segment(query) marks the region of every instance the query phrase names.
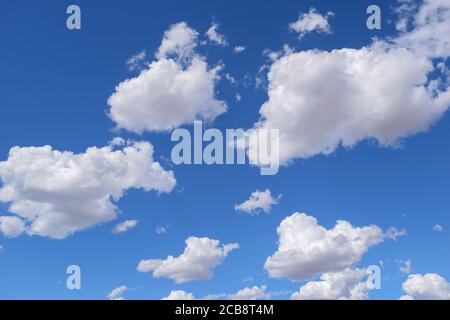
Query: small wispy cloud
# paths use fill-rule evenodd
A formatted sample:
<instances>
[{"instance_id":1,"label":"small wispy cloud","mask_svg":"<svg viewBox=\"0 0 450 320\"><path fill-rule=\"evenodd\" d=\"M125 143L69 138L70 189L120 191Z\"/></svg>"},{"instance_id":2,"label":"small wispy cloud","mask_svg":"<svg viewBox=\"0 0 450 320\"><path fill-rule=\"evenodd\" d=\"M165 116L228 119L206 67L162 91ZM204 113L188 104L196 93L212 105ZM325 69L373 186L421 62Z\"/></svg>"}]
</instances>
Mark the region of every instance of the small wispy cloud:
<instances>
[{"instance_id":1,"label":"small wispy cloud","mask_svg":"<svg viewBox=\"0 0 450 320\"><path fill-rule=\"evenodd\" d=\"M133 71L141 68L142 63L145 61L146 57L146 52L147 51L143 50L130 57L126 62L127 67L128 66L129 71Z\"/></svg>"},{"instance_id":2,"label":"small wispy cloud","mask_svg":"<svg viewBox=\"0 0 450 320\"><path fill-rule=\"evenodd\" d=\"M137 226L139 222L138 220L127 220L118 224L113 228L112 232L116 234L124 233Z\"/></svg>"},{"instance_id":3,"label":"small wispy cloud","mask_svg":"<svg viewBox=\"0 0 450 320\"><path fill-rule=\"evenodd\" d=\"M412 262L411 260L405 260L407 261L402 261L401 260L402 266L400 266L400 272L404 274L411 274L413 270L412 267Z\"/></svg>"},{"instance_id":4,"label":"small wispy cloud","mask_svg":"<svg viewBox=\"0 0 450 320\"><path fill-rule=\"evenodd\" d=\"M240 45L239 46L235 46L233 49L234 53L238 54L244 52L246 50L246 46Z\"/></svg>"},{"instance_id":5,"label":"small wispy cloud","mask_svg":"<svg viewBox=\"0 0 450 320\"><path fill-rule=\"evenodd\" d=\"M169 227L167 226L159 226L155 228L155 233L159 235L167 234L168 230Z\"/></svg>"},{"instance_id":6,"label":"small wispy cloud","mask_svg":"<svg viewBox=\"0 0 450 320\"><path fill-rule=\"evenodd\" d=\"M218 31L219 27L219 25L217 22L213 21L209 29L207 30L206 35L210 42L220 46L228 46L228 43L225 36Z\"/></svg>"},{"instance_id":7,"label":"small wispy cloud","mask_svg":"<svg viewBox=\"0 0 450 320\"><path fill-rule=\"evenodd\" d=\"M116 288L111 291L107 296L108 299L111 300L125 300L125 298L123 296L123 295L127 290L128 292L128 287L124 285L121 286Z\"/></svg>"},{"instance_id":8,"label":"small wispy cloud","mask_svg":"<svg viewBox=\"0 0 450 320\"><path fill-rule=\"evenodd\" d=\"M406 229L398 229L394 227L390 227L386 232L385 235L388 239L396 241L399 237L406 236L407 234L407 233Z\"/></svg>"}]
</instances>

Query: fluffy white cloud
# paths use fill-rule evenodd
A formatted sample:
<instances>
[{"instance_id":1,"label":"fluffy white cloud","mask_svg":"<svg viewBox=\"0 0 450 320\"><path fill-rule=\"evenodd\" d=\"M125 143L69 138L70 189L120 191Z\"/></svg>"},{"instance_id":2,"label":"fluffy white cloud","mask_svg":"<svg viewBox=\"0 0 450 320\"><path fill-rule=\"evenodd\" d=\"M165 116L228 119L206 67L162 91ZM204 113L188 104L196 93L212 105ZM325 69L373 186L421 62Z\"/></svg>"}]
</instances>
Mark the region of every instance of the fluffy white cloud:
<instances>
[{"instance_id":1,"label":"fluffy white cloud","mask_svg":"<svg viewBox=\"0 0 450 320\"><path fill-rule=\"evenodd\" d=\"M330 33L331 31L329 23L328 18L334 14L331 12L329 12L325 15L322 15L317 12L315 8L310 8L309 13L300 13L297 21L290 24L289 27L292 30L298 33L300 38L313 31L325 33Z\"/></svg>"},{"instance_id":2,"label":"fluffy white cloud","mask_svg":"<svg viewBox=\"0 0 450 320\"><path fill-rule=\"evenodd\" d=\"M176 58L181 60L188 59L192 56L197 45L198 32L191 28L184 22L180 22L171 26L164 34L163 39L159 48L155 56L159 59L163 59L173 55Z\"/></svg>"},{"instance_id":3,"label":"fluffy white cloud","mask_svg":"<svg viewBox=\"0 0 450 320\"><path fill-rule=\"evenodd\" d=\"M153 62L135 78L125 80L117 86L115 92L109 97L108 102L110 107L109 116L116 123L117 127L138 133L146 131L167 131L182 125L191 123L196 120L211 121L228 109L225 102L215 99L215 84L219 78L220 66L209 68L205 58L194 53L194 49L197 43L197 32L191 29L184 23L179 23L171 27L166 33L157 54L157 59Z\"/></svg>"},{"instance_id":4,"label":"fluffy white cloud","mask_svg":"<svg viewBox=\"0 0 450 320\"><path fill-rule=\"evenodd\" d=\"M366 282L367 273L366 270L360 269L345 269L345 271L325 273L321 275L319 281L311 281L300 288L299 292L294 293L290 298L294 300L364 300L368 299L368 295L369 289Z\"/></svg>"},{"instance_id":5,"label":"fluffy white cloud","mask_svg":"<svg viewBox=\"0 0 450 320\"><path fill-rule=\"evenodd\" d=\"M124 300L123 294L128 290L127 286L123 285L123 286L118 287L113 290L108 294L107 298L110 300Z\"/></svg>"},{"instance_id":6,"label":"fluffy white cloud","mask_svg":"<svg viewBox=\"0 0 450 320\"><path fill-rule=\"evenodd\" d=\"M308 280L321 273L341 271L358 263L370 247L383 241L384 235L381 229L376 226L354 227L347 221L338 220L334 228L328 230L318 224L316 218L302 213L295 213L283 220L277 230L279 237L279 246L277 251L266 260L265 267L271 277L278 278L286 277L292 280Z\"/></svg>"},{"instance_id":7,"label":"fluffy white cloud","mask_svg":"<svg viewBox=\"0 0 450 320\"><path fill-rule=\"evenodd\" d=\"M440 78L430 81L429 75L436 70L427 52L419 48L424 42L417 39L419 34L430 41L424 47L434 42L433 55L445 56L450 54L449 45L445 40L450 35L447 31L445 37L439 33L434 36L432 31L423 31L426 25L434 25L433 30L448 29L448 20L435 19L436 12L440 12L435 6L448 7L448 1L426 1L417 18L424 23L397 38L377 41L370 45L359 49L342 48L330 51L312 50L297 52L288 51L273 63L268 74L268 100L260 109L261 119L254 127L280 129L280 163L286 165L296 158L306 158L321 154L330 154L339 146L352 147L362 140L373 139L383 146L395 146L403 138L427 130L443 115L450 105L450 91L444 79ZM438 15L444 15L445 10Z\"/></svg>"},{"instance_id":8,"label":"fluffy white cloud","mask_svg":"<svg viewBox=\"0 0 450 320\"><path fill-rule=\"evenodd\" d=\"M113 229L112 232L117 234L122 233L124 233L137 226L139 222L138 220L127 220L117 224Z\"/></svg>"},{"instance_id":9,"label":"fluffy white cloud","mask_svg":"<svg viewBox=\"0 0 450 320\"><path fill-rule=\"evenodd\" d=\"M443 226L438 224L437 224L433 226L432 230L436 232L443 232L444 230Z\"/></svg>"},{"instance_id":10,"label":"fluffy white cloud","mask_svg":"<svg viewBox=\"0 0 450 320\"><path fill-rule=\"evenodd\" d=\"M170 292L169 296L162 298L162 300L195 300L195 298L193 294L192 293L188 293L184 291L179 290L177 291L171 291L171 294Z\"/></svg>"},{"instance_id":11,"label":"fluffy white cloud","mask_svg":"<svg viewBox=\"0 0 450 320\"><path fill-rule=\"evenodd\" d=\"M23 220L17 217L13 216L0 216L0 233L7 237L12 238L17 237L21 235L25 232L26 228L24 223Z\"/></svg>"},{"instance_id":12,"label":"fluffy white cloud","mask_svg":"<svg viewBox=\"0 0 450 320\"><path fill-rule=\"evenodd\" d=\"M209 41L218 45L222 46L226 46L229 44L228 43L224 35L223 35L218 32L219 24L213 21L209 29L207 30L206 35L208 37Z\"/></svg>"},{"instance_id":13,"label":"fluffy white cloud","mask_svg":"<svg viewBox=\"0 0 450 320\"><path fill-rule=\"evenodd\" d=\"M278 203L281 197L281 195L275 198L272 195L270 190L266 189L265 191L258 190L252 193L249 199L240 204L235 205L235 211L241 211L245 212L249 214L258 214L261 210L266 213L270 212L272 209L272 207Z\"/></svg>"},{"instance_id":14,"label":"fluffy white cloud","mask_svg":"<svg viewBox=\"0 0 450 320\"><path fill-rule=\"evenodd\" d=\"M45 236L56 239L62 239L78 231L115 219L117 208L113 203L122 197L127 189L140 188L146 191L155 190L159 192L169 192L174 188L176 181L172 172L164 170L159 163L153 161L153 146L147 142L130 142L126 145L118 146L124 141L116 139L109 145L101 148L93 147L87 149L84 153L76 154L72 152L54 150L51 146L37 147L12 147L6 161L0 162L0 179L3 184L0 190L0 202L9 204L9 211L26 221L26 232L30 235Z\"/></svg>"},{"instance_id":15,"label":"fluffy white cloud","mask_svg":"<svg viewBox=\"0 0 450 320\"><path fill-rule=\"evenodd\" d=\"M421 274L410 275L406 281L402 285L403 289L406 295L400 298L403 300L410 300L414 299L421 300L450 300L450 284L441 276L437 274L431 273L430 274L420 275Z\"/></svg>"},{"instance_id":16,"label":"fluffy white cloud","mask_svg":"<svg viewBox=\"0 0 450 320\"><path fill-rule=\"evenodd\" d=\"M427 74L433 70L433 65L427 58L419 57L405 49L376 49L371 47L359 49L340 49L329 52L319 51L307 51L289 54L279 59L273 64L269 73L269 99L260 109L262 120L257 126L268 129L280 129L280 163L287 164L294 158L306 158L319 154L330 154L341 144L346 147L350 147L367 138L374 138L381 144L387 146L395 145L400 138L425 130L444 114L450 102L450 92L433 92L427 83Z\"/></svg>"},{"instance_id":17,"label":"fluffy white cloud","mask_svg":"<svg viewBox=\"0 0 450 320\"><path fill-rule=\"evenodd\" d=\"M213 275L213 270L222 263L225 257L232 251L240 247L237 243L223 245L217 240L206 238L189 237L185 242L186 246L184 253L177 257L169 256L164 260L159 259L141 260L137 268L139 272L151 272L155 278L165 277L174 280L178 285L186 282L198 280L205 280L210 279Z\"/></svg>"},{"instance_id":18,"label":"fluffy white cloud","mask_svg":"<svg viewBox=\"0 0 450 320\"><path fill-rule=\"evenodd\" d=\"M209 69L207 63L199 56L193 58L191 64L186 68L174 60L170 59L162 59L154 62L137 77L127 80L118 85L115 93L107 100L110 107L110 116L120 128L139 133L146 131L166 131L182 125L191 123L199 119L210 121L226 111L227 107L223 101L216 100L214 94L214 86L218 76L219 68Z\"/></svg>"},{"instance_id":19,"label":"fluffy white cloud","mask_svg":"<svg viewBox=\"0 0 450 320\"><path fill-rule=\"evenodd\" d=\"M261 286L254 286L250 288L248 287L241 290L240 290L234 294L228 296L227 299L230 300L251 300L266 299L270 299L271 295L271 294L267 292L267 287L268 286L265 285Z\"/></svg>"}]
</instances>

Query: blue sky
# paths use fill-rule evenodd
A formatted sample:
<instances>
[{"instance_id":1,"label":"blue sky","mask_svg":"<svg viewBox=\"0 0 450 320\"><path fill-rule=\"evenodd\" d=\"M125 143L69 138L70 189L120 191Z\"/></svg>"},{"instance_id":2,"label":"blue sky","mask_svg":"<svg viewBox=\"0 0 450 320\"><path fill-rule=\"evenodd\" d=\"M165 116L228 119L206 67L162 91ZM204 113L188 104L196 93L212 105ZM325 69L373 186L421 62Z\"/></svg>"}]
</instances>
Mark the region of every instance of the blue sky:
<instances>
[{"instance_id":1,"label":"blue sky","mask_svg":"<svg viewBox=\"0 0 450 320\"><path fill-rule=\"evenodd\" d=\"M296 156L274 176L260 176L258 168L247 166L173 166L170 161L171 148L170 131L137 133L124 129L116 130L116 124L109 116L108 99L123 80L139 76L139 71L127 69L126 61L137 52L147 50L147 61L152 61L165 31L173 24L183 21L206 41L205 33L215 20L219 25L219 32L226 36L229 46L198 45L197 53L205 57L209 66L224 65L214 89L215 98L226 102L228 110L214 119L208 126L224 130L228 128L250 128L258 121L261 105L268 100L267 84L255 87L255 79L261 66L274 63L263 54L264 50L280 51L286 43L295 52L317 49L326 51L370 45L373 38L397 37L395 1L378 1L382 14L382 30L366 29L366 8L374 1L207 1L164 1L157 4L141 1L76 1L82 12L82 30L70 31L66 27L68 1L1 1L0 6L0 25L2 44L0 55L1 116L0 121L0 161L7 161L10 148L51 145L55 150L83 153L90 146L104 146L115 137L150 142L155 150L153 158L167 170L173 170L177 185L168 194L129 188L116 204L120 211L115 220L98 224L58 241L45 236L23 234L13 238L0 234L0 299L104 299L113 288L125 285L128 289L123 295L128 299L161 299L174 290L182 290L199 298L212 294L233 294L246 287L264 286L278 298L287 299L308 281L293 281L288 277L272 278L264 267L266 259L278 250L277 228L282 220L299 211L315 217L326 230L333 228L337 220L346 220L356 227L375 225L384 230L394 227L407 233L395 240L386 239L368 249L352 267L364 268L382 262L382 289L369 292L372 299L396 299L405 294L401 287L409 276L399 270L408 259L412 262L412 274L437 274L450 281L450 261L448 251L450 219L449 214L450 153L447 147L450 130L450 118L446 112L427 124L425 132L406 134L397 147L381 146L371 136L347 148L340 146L330 155ZM218 239L222 244L239 243L240 248L232 251L213 271L212 279L176 284L171 280L136 271L139 261L181 255L186 245L184 241L191 236ZM329 10L335 14L328 18L331 33L313 31L300 39L288 26L299 18L299 12L308 13L311 7L324 16ZM267 189L282 197L269 213L254 215L236 212L234 205L248 199L253 191ZM82 289L70 291L65 287L68 265L80 265L82 272ZM131 219L140 221L137 226L125 233L115 234L110 232L116 224ZM0 216L11 216L10 202L0 202ZM432 62L441 61L448 67L447 54L429 58ZM224 78L227 72L239 81L233 85ZM167 227L167 234L157 234L154 230L159 226ZM239 44L247 49L238 55L232 51ZM442 231L432 231L435 224L443 227ZM237 93L243 97L239 102L234 98ZM192 124L183 124L185 128L192 129Z\"/></svg>"}]
</instances>

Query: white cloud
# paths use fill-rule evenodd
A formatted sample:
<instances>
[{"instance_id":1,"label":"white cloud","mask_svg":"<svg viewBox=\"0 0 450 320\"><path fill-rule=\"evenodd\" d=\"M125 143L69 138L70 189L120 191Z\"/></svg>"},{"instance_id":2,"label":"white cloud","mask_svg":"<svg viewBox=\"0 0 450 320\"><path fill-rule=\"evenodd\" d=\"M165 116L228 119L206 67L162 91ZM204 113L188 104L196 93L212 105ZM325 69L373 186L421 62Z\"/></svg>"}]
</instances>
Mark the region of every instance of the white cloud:
<instances>
[{"instance_id":1,"label":"white cloud","mask_svg":"<svg viewBox=\"0 0 450 320\"><path fill-rule=\"evenodd\" d=\"M178 285L186 282L198 280L206 280L212 278L214 269L223 262L224 258L232 251L240 247L237 243L221 245L220 241L207 238L190 237L185 241L186 247L183 253L177 257L169 256L164 260L159 259L141 260L137 268L139 272L151 272L155 278L168 278L174 280Z\"/></svg>"},{"instance_id":2,"label":"white cloud","mask_svg":"<svg viewBox=\"0 0 450 320\"><path fill-rule=\"evenodd\" d=\"M292 280L308 280L321 273L341 271L358 263L370 247L383 241L384 235L381 229L377 226L353 227L348 221L338 220L334 228L328 230L318 224L316 218L302 213L295 213L283 220L277 230L279 237L279 246L277 251L266 260L265 267L271 277L276 278L286 277Z\"/></svg>"},{"instance_id":3,"label":"white cloud","mask_svg":"<svg viewBox=\"0 0 450 320\"><path fill-rule=\"evenodd\" d=\"M118 85L115 93L107 100L110 107L110 118L121 128L138 133L145 131L167 131L182 125L192 123L198 119L210 121L226 111L227 107L223 101L216 100L214 94L214 86L218 76L219 68L209 69L207 64L201 57L195 56L188 68L184 67L172 59L162 59L154 62L137 77L127 80Z\"/></svg>"},{"instance_id":4,"label":"white cloud","mask_svg":"<svg viewBox=\"0 0 450 320\"><path fill-rule=\"evenodd\" d=\"M163 39L159 48L156 54L157 59L164 59L173 56L178 59L182 60L189 59L194 53L194 51L198 43L197 42L198 32L190 27L184 22L180 22L171 26L164 34Z\"/></svg>"},{"instance_id":5,"label":"white cloud","mask_svg":"<svg viewBox=\"0 0 450 320\"><path fill-rule=\"evenodd\" d=\"M406 281L402 285L403 289L406 295L400 298L403 300L410 300L414 299L419 300L450 300L450 284L441 276L437 274L431 273L430 274L420 275L421 274L410 275Z\"/></svg>"},{"instance_id":6,"label":"white cloud","mask_svg":"<svg viewBox=\"0 0 450 320\"><path fill-rule=\"evenodd\" d=\"M246 50L246 46L241 45L239 46L235 46L233 49L234 53L238 54L244 52Z\"/></svg>"},{"instance_id":7,"label":"white cloud","mask_svg":"<svg viewBox=\"0 0 450 320\"><path fill-rule=\"evenodd\" d=\"M345 147L352 147L362 140L372 138L376 139L381 145L389 146L396 145L399 139L426 130L444 114L450 102L450 92L432 93L427 85L427 74L433 70L432 64L427 58L419 57L404 49L378 50L372 48L342 49L327 52L315 50L289 54L279 59L273 64L269 73L269 99L260 109L262 120L257 126L265 129L280 129L280 163L287 164L294 158L306 158L319 154L330 154L341 144Z\"/></svg>"},{"instance_id":8,"label":"white cloud","mask_svg":"<svg viewBox=\"0 0 450 320\"><path fill-rule=\"evenodd\" d=\"M13 216L0 216L0 233L9 238L13 238L17 237L21 235L25 232L26 228L24 223L23 220L17 217ZM1 188L0 191L1 193Z\"/></svg>"},{"instance_id":9,"label":"white cloud","mask_svg":"<svg viewBox=\"0 0 450 320\"><path fill-rule=\"evenodd\" d=\"M110 107L109 116L116 124L118 128L125 129L137 133L141 133L145 131L167 131L183 125L192 123L196 120L211 121L227 110L227 105L222 101L215 99L215 84L219 78L219 72L223 66L209 68L205 58L194 53L194 49L197 43L195 30L190 29L184 22L172 26L166 33L157 54L157 60L154 61L136 77L124 81L117 86L115 92L107 99Z\"/></svg>"},{"instance_id":10,"label":"white cloud","mask_svg":"<svg viewBox=\"0 0 450 320\"><path fill-rule=\"evenodd\" d=\"M193 294L192 293L188 293L184 291L179 290L177 291L171 291L171 294L170 292L169 296L162 298L162 300L195 300L195 298Z\"/></svg>"},{"instance_id":11,"label":"white cloud","mask_svg":"<svg viewBox=\"0 0 450 320\"><path fill-rule=\"evenodd\" d=\"M147 51L143 50L130 57L126 62L126 66L127 65L130 71L132 71L140 68L146 57L146 52Z\"/></svg>"},{"instance_id":12,"label":"white cloud","mask_svg":"<svg viewBox=\"0 0 450 320\"><path fill-rule=\"evenodd\" d=\"M209 294L202 298L202 300L260 300L270 299L275 296L284 295L287 293L285 292L269 292L266 285L259 286L247 287L236 292L237 293L231 294L222 293L216 294ZM197 300L192 293L188 293L184 291L172 291L167 297L161 299L163 300Z\"/></svg>"},{"instance_id":13,"label":"white cloud","mask_svg":"<svg viewBox=\"0 0 450 320\"><path fill-rule=\"evenodd\" d=\"M117 234L122 233L124 233L137 226L139 222L138 220L127 220L117 224L113 229L112 232Z\"/></svg>"},{"instance_id":14,"label":"white cloud","mask_svg":"<svg viewBox=\"0 0 450 320\"><path fill-rule=\"evenodd\" d=\"M206 35L208 37L209 41L220 46L226 46L229 44L228 43L224 35L223 35L218 32L219 24L213 21L209 29L207 30Z\"/></svg>"},{"instance_id":15,"label":"white cloud","mask_svg":"<svg viewBox=\"0 0 450 320\"><path fill-rule=\"evenodd\" d=\"M156 234L161 235L165 234L169 231L167 229L169 228L165 226L157 226L155 230Z\"/></svg>"},{"instance_id":16,"label":"white cloud","mask_svg":"<svg viewBox=\"0 0 450 320\"><path fill-rule=\"evenodd\" d=\"M437 224L433 226L432 230L436 232L443 232L444 230L443 226L438 224Z\"/></svg>"},{"instance_id":17,"label":"white cloud","mask_svg":"<svg viewBox=\"0 0 450 320\"><path fill-rule=\"evenodd\" d=\"M386 232L386 236L388 239L396 241L399 237L406 236L407 234L406 229L398 229L394 227L390 227Z\"/></svg>"},{"instance_id":18,"label":"white cloud","mask_svg":"<svg viewBox=\"0 0 450 320\"><path fill-rule=\"evenodd\" d=\"M124 300L123 294L128 290L127 286L123 285L123 286L118 287L113 290L108 294L107 298L110 300Z\"/></svg>"},{"instance_id":19,"label":"white cloud","mask_svg":"<svg viewBox=\"0 0 450 320\"><path fill-rule=\"evenodd\" d=\"M227 299L230 300L252 300L269 299L271 298L271 294L267 292L267 287L268 286L264 285L262 286L258 286L248 287L241 290L240 290L234 294L228 296Z\"/></svg>"},{"instance_id":20,"label":"white cloud","mask_svg":"<svg viewBox=\"0 0 450 320\"><path fill-rule=\"evenodd\" d=\"M450 56L450 35L448 31L448 21L450 21L450 2L447 0L425 0L415 15L411 15L414 11L416 5L410 2L406 2L400 7L406 9L400 17L397 28L403 31L398 37L392 40L399 46L405 47L411 50L421 56L426 56L432 58L446 58Z\"/></svg>"},{"instance_id":21,"label":"white cloud","mask_svg":"<svg viewBox=\"0 0 450 320\"><path fill-rule=\"evenodd\" d=\"M217 294L209 294L202 298L202 300L221 300L226 299L228 295L224 293L221 293Z\"/></svg>"},{"instance_id":22,"label":"white cloud","mask_svg":"<svg viewBox=\"0 0 450 320\"><path fill-rule=\"evenodd\" d=\"M362 269L349 269L349 268L342 271L326 273L322 274L319 281L311 281L300 288L299 292L294 293L291 297L292 300L364 300L368 299L369 288L366 283L367 271Z\"/></svg>"},{"instance_id":23,"label":"white cloud","mask_svg":"<svg viewBox=\"0 0 450 320\"><path fill-rule=\"evenodd\" d=\"M398 0L398 4L396 8L395 7L395 11L398 15L398 19L396 23L396 28L398 31L405 32L408 30L410 24L410 20L413 13L417 8L417 3L415 3L415 0Z\"/></svg>"},{"instance_id":24,"label":"white cloud","mask_svg":"<svg viewBox=\"0 0 450 320\"><path fill-rule=\"evenodd\" d=\"M153 161L153 146L147 142L130 142L126 145L120 146L113 144L101 148L93 147L87 149L84 153L76 154L72 152L54 150L51 146L37 147L12 147L6 161L0 162L0 178L3 184L0 190L0 202L9 204L9 211L26 221L26 232L30 235L44 236L56 239L63 239L75 232L116 219L117 208L114 202L122 198L126 189L139 188L146 191L169 192L173 189L176 183L173 172L164 170L159 163Z\"/></svg>"},{"instance_id":25,"label":"white cloud","mask_svg":"<svg viewBox=\"0 0 450 320\"><path fill-rule=\"evenodd\" d=\"M428 55L445 56L450 53L450 48L444 44L450 33L445 36L438 34L440 38L435 39L431 32L416 26L414 30L399 37L385 41L379 40L368 46L357 49L342 48L330 51L312 50L297 52L288 52L275 60L268 74L268 101L263 104L260 110L261 119L254 127L280 129L280 163L288 166L295 158L307 158L320 154L330 154L341 145L349 148L366 139L373 139L383 146L396 146L402 139L417 133L426 131L443 116L450 104L450 91L444 80L440 78L430 82L429 74L436 70ZM436 24L433 29L447 29L448 23L434 19L431 10L422 10L420 21ZM420 34L431 41L434 54L420 48L423 42L418 40ZM448 7L441 1L433 1L434 5L440 3L441 7ZM425 19L427 13L431 13L430 20ZM428 48L428 42L423 46Z\"/></svg>"},{"instance_id":26,"label":"white cloud","mask_svg":"<svg viewBox=\"0 0 450 320\"><path fill-rule=\"evenodd\" d=\"M235 211L242 211L249 214L258 214L261 210L266 213L269 213L274 205L278 204L281 197L281 195L275 198L272 195L270 190L268 188L264 191L257 190L251 194L249 199L240 204L235 204Z\"/></svg>"},{"instance_id":27,"label":"white cloud","mask_svg":"<svg viewBox=\"0 0 450 320\"><path fill-rule=\"evenodd\" d=\"M315 31L321 33L331 33L331 29L328 20L329 16L333 16L333 12L328 12L325 16L317 12L315 8L310 8L309 13L300 13L297 21L290 24L289 27L292 30L298 33L300 38L304 37L308 33Z\"/></svg>"},{"instance_id":28,"label":"white cloud","mask_svg":"<svg viewBox=\"0 0 450 320\"><path fill-rule=\"evenodd\" d=\"M237 82L237 81L231 74L227 73L225 75L225 79L229 81L232 84L236 84Z\"/></svg>"},{"instance_id":29,"label":"white cloud","mask_svg":"<svg viewBox=\"0 0 450 320\"><path fill-rule=\"evenodd\" d=\"M405 260L407 261L403 261L403 266L400 267L400 272L405 274L409 274L411 273L413 269L412 268L412 261L410 260Z\"/></svg>"}]
</instances>

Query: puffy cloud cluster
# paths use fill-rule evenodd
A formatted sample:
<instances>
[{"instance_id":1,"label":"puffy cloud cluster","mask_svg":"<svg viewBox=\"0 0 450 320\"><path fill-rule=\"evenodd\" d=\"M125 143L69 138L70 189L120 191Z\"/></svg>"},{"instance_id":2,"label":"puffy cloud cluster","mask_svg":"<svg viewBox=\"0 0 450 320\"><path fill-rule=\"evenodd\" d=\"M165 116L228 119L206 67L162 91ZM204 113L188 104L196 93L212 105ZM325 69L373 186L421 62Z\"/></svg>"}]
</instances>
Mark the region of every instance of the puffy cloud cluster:
<instances>
[{"instance_id":1,"label":"puffy cloud cluster","mask_svg":"<svg viewBox=\"0 0 450 320\"><path fill-rule=\"evenodd\" d=\"M221 299L232 300L254 300L269 299L276 293L271 293L267 291L267 285L258 286L248 287L244 288L233 294L210 294L204 297L203 300L217 300ZM172 291L168 296L163 298L162 300L194 300L196 299L193 294L178 290L179 291Z\"/></svg>"},{"instance_id":2,"label":"puffy cloud cluster","mask_svg":"<svg viewBox=\"0 0 450 320\"><path fill-rule=\"evenodd\" d=\"M186 247L183 253L177 257L169 256L164 260L159 259L141 260L137 268L139 272L151 272L155 278L160 278L162 277L174 280L178 285L186 282L198 280L205 280L210 279L213 275L213 270L222 263L224 259L232 251L240 247L237 243L223 245L217 240L206 238L189 237L185 242Z\"/></svg>"},{"instance_id":3,"label":"puffy cloud cluster","mask_svg":"<svg viewBox=\"0 0 450 320\"><path fill-rule=\"evenodd\" d=\"M368 299L369 286L367 284L365 280L367 276L366 270L360 269L349 269L349 268L342 271L326 273L322 274L319 281L311 281L300 288L299 292L294 293L291 297L292 300L364 300Z\"/></svg>"},{"instance_id":4,"label":"puffy cloud cluster","mask_svg":"<svg viewBox=\"0 0 450 320\"><path fill-rule=\"evenodd\" d=\"M420 274L410 275L406 281L402 285L403 289L406 294L400 298L403 300L450 300L450 284L443 277L439 275L434 273L429 274L421 275Z\"/></svg>"},{"instance_id":5,"label":"puffy cloud cluster","mask_svg":"<svg viewBox=\"0 0 450 320\"><path fill-rule=\"evenodd\" d=\"M115 92L109 97L108 102L110 107L109 116L116 123L118 128L122 128L133 132L140 133L147 131L166 131L197 120L212 121L219 115L225 112L227 108L226 103L215 98L215 84L219 77L220 66L210 69L205 58L195 53L198 33L194 30L188 27L186 23L182 22L171 26L169 30L165 32L164 37L156 55L156 59L136 77L124 81L117 86Z\"/></svg>"},{"instance_id":6,"label":"puffy cloud cluster","mask_svg":"<svg viewBox=\"0 0 450 320\"><path fill-rule=\"evenodd\" d=\"M272 207L278 203L281 197L281 195L275 198L272 195L270 190L266 189L265 191L258 190L252 193L249 199L240 204L235 204L235 210L244 212L250 214L257 214L261 211L268 213L272 210Z\"/></svg>"},{"instance_id":7,"label":"puffy cloud cluster","mask_svg":"<svg viewBox=\"0 0 450 320\"><path fill-rule=\"evenodd\" d=\"M417 8L416 4L412 2L405 2L399 7L403 9L400 13L400 18L397 27L402 33L392 41L398 46L407 48L419 55L434 58L446 58L450 56L450 35L448 31L448 24L450 20L450 2L446 0L424 0L422 5ZM414 15L411 13L418 11Z\"/></svg>"},{"instance_id":8,"label":"puffy cloud cluster","mask_svg":"<svg viewBox=\"0 0 450 320\"><path fill-rule=\"evenodd\" d=\"M377 41L370 45L359 49L342 48L330 51L312 50L297 52L288 51L283 55L276 58L268 74L268 99L260 109L261 120L254 127L280 129L280 163L286 165L296 158L306 158L321 154L330 154L339 146L352 147L364 139L375 139L381 146L395 146L401 139L426 130L444 115L450 104L450 91L444 79L440 78L430 81L430 76L436 69L429 57L447 57L450 53L448 26L449 2L441 0L427 0L414 18L413 29L407 31L395 38Z\"/></svg>"},{"instance_id":9,"label":"puffy cloud cluster","mask_svg":"<svg viewBox=\"0 0 450 320\"><path fill-rule=\"evenodd\" d=\"M360 261L365 252L372 246L382 242L385 236L381 229L376 226L354 227L348 222L339 220L333 228L328 230L318 224L317 219L302 213L295 213L283 220L277 230L279 237L279 246L277 251L265 261L265 268L271 277L278 278L286 277L292 280L308 280L319 274L340 271L353 266Z\"/></svg>"},{"instance_id":10,"label":"puffy cloud cluster","mask_svg":"<svg viewBox=\"0 0 450 320\"><path fill-rule=\"evenodd\" d=\"M7 160L0 162L0 179L3 185L0 189L0 202L9 204L9 211L18 217L1 217L1 232L12 237L23 232L23 223L28 234L50 237L56 239L63 239L77 231L83 230L98 224L116 219L117 208L114 202L122 198L126 189L139 188L146 191L169 192L174 188L176 181L172 172L164 170L159 163L153 160L153 146L147 142L131 142L125 145L120 145L124 141L116 139L109 145L101 148L93 147L87 149L84 153L76 154L72 152L54 150L51 146L37 147L12 147Z\"/></svg>"}]
</instances>

